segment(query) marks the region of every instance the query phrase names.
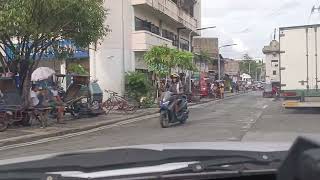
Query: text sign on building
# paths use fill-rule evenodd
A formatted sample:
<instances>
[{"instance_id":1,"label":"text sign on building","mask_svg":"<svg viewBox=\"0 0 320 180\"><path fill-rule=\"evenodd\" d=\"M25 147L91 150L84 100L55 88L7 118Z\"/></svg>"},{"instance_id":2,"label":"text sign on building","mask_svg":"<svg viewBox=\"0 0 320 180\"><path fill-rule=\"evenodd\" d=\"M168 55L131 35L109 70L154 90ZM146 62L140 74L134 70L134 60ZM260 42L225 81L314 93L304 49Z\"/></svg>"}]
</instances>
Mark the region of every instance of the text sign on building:
<instances>
[{"instance_id":1,"label":"text sign on building","mask_svg":"<svg viewBox=\"0 0 320 180\"><path fill-rule=\"evenodd\" d=\"M89 50L86 48L81 48L76 46L75 43L70 40L59 40L57 44L55 49L54 46L49 46L44 52L41 59L46 60L53 60L58 58L60 54L64 53L63 52L68 54L67 58L74 59L89 58ZM12 50L11 52L10 48L6 47L5 49L6 51L6 55L10 57L7 59L13 59L14 56ZM36 55L38 60L39 57L38 56L40 55ZM16 45L16 48L18 48L18 45ZM33 56L33 53L31 53L31 56Z\"/></svg>"}]
</instances>

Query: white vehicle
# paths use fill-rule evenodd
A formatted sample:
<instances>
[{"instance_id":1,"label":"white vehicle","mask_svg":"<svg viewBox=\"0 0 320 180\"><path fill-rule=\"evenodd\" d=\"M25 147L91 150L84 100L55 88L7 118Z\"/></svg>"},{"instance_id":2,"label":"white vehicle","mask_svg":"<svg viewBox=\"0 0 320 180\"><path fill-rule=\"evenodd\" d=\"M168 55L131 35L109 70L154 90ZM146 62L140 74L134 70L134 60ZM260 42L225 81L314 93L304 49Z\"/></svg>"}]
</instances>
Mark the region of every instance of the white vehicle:
<instances>
[{"instance_id":1,"label":"white vehicle","mask_svg":"<svg viewBox=\"0 0 320 180\"><path fill-rule=\"evenodd\" d=\"M282 95L284 99L283 107L288 108L320 107L320 92L319 87L320 79L320 64L318 56L320 43L320 25L310 25L290 27L284 27L279 29L280 55L280 76Z\"/></svg>"}]
</instances>

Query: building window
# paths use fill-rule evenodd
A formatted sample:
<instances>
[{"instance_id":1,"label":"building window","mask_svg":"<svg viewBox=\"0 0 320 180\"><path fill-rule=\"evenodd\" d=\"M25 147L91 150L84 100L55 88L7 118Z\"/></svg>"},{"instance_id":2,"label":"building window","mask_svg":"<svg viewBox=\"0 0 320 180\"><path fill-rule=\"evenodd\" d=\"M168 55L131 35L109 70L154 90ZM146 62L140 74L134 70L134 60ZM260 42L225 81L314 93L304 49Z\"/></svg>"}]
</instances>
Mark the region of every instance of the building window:
<instances>
[{"instance_id":1,"label":"building window","mask_svg":"<svg viewBox=\"0 0 320 180\"><path fill-rule=\"evenodd\" d=\"M273 71L273 75L277 75L277 72L275 71Z\"/></svg>"},{"instance_id":2,"label":"building window","mask_svg":"<svg viewBox=\"0 0 320 180\"><path fill-rule=\"evenodd\" d=\"M180 43L180 48L184 50L189 51L189 41L185 39L181 38Z\"/></svg>"},{"instance_id":3,"label":"building window","mask_svg":"<svg viewBox=\"0 0 320 180\"><path fill-rule=\"evenodd\" d=\"M135 30L137 31L141 30L145 30L151 32L155 34L160 35L160 31L159 27L158 27L150 22L149 22L145 20L143 20L137 17L135 17Z\"/></svg>"},{"instance_id":4,"label":"building window","mask_svg":"<svg viewBox=\"0 0 320 180\"><path fill-rule=\"evenodd\" d=\"M194 2L190 1L180 1L180 4L177 5L181 7L180 8L184 11L189 15L192 17L194 17Z\"/></svg>"},{"instance_id":5,"label":"building window","mask_svg":"<svg viewBox=\"0 0 320 180\"><path fill-rule=\"evenodd\" d=\"M178 36L174 34L174 33L167 30L162 30L162 37L167 38L167 39L172 40L173 43L172 44L177 47L178 45Z\"/></svg>"},{"instance_id":6,"label":"building window","mask_svg":"<svg viewBox=\"0 0 320 180\"><path fill-rule=\"evenodd\" d=\"M278 67L278 60L271 60L271 65L274 67Z\"/></svg>"}]
</instances>

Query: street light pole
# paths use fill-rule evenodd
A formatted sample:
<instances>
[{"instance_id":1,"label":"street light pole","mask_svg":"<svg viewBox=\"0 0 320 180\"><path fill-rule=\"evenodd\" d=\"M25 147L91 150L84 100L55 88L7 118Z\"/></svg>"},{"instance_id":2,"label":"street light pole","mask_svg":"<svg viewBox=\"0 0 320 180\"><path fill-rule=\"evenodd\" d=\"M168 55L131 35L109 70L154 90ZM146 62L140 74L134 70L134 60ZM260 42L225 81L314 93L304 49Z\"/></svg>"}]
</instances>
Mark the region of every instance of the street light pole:
<instances>
[{"instance_id":1,"label":"street light pole","mask_svg":"<svg viewBox=\"0 0 320 180\"><path fill-rule=\"evenodd\" d=\"M192 35L193 31L191 30L189 34L189 52L193 51L192 50ZM216 28L216 26L210 26L212 27L197 28L196 31L199 31L203 30ZM191 74L192 74L190 71L189 78L189 89L191 92ZM180 37L178 37L179 39L179 45L178 45L180 48ZM201 64L200 67L201 69Z\"/></svg>"},{"instance_id":2,"label":"street light pole","mask_svg":"<svg viewBox=\"0 0 320 180\"><path fill-rule=\"evenodd\" d=\"M227 44L229 45L224 45L218 48L218 80L221 80L221 62L220 53L220 49L223 48L238 45L236 44Z\"/></svg>"}]
</instances>

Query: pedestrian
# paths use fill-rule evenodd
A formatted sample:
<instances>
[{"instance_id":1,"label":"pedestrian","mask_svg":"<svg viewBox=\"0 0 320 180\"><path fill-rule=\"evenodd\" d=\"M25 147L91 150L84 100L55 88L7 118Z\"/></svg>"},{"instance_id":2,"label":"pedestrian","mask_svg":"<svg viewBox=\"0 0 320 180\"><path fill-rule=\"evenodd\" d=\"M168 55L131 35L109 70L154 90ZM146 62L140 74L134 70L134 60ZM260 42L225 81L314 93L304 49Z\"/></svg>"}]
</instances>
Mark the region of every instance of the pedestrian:
<instances>
[{"instance_id":1,"label":"pedestrian","mask_svg":"<svg viewBox=\"0 0 320 180\"><path fill-rule=\"evenodd\" d=\"M58 86L54 86L50 91L50 99L49 104L52 109L52 111L57 113L57 123L60 124L65 124L64 120L63 119L65 108L62 100L60 96L59 95L58 90Z\"/></svg>"},{"instance_id":2,"label":"pedestrian","mask_svg":"<svg viewBox=\"0 0 320 180\"><path fill-rule=\"evenodd\" d=\"M225 91L224 87L224 83L221 83L220 88L220 95L221 99L224 99L224 91Z\"/></svg>"},{"instance_id":3,"label":"pedestrian","mask_svg":"<svg viewBox=\"0 0 320 180\"><path fill-rule=\"evenodd\" d=\"M45 90L41 89L43 88L35 84L33 84L30 90L30 99L31 107L35 108L34 109L33 114L38 121L39 121L41 128L45 128L47 125L47 117L48 113L47 106L46 108L47 103L45 95Z\"/></svg>"},{"instance_id":4,"label":"pedestrian","mask_svg":"<svg viewBox=\"0 0 320 180\"><path fill-rule=\"evenodd\" d=\"M215 83L214 90L216 100L217 98L221 98L220 95L220 89L219 91L220 87L219 83Z\"/></svg>"},{"instance_id":5,"label":"pedestrian","mask_svg":"<svg viewBox=\"0 0 320 180\"><path fill-rule=\"evenodd\" d=\"M33 84L30 91L30 97L31 101L30 102L32 107L37 108L42 108L46 106L47 102L46 103L46 98L45 96L46 92L42 87L35 84Z\"/></svg>"},{"instance_id":6,"label":"pedestrian","mask_svg":"<svg viewBox=\"0 0 320 180\"><path fill-rule=\"evenodd\" d=\"M278 100L279 98L279 91L277 86L273 86L272 91L273 97L274 95L274 100Z\"/></svg>"}]
</instances>

